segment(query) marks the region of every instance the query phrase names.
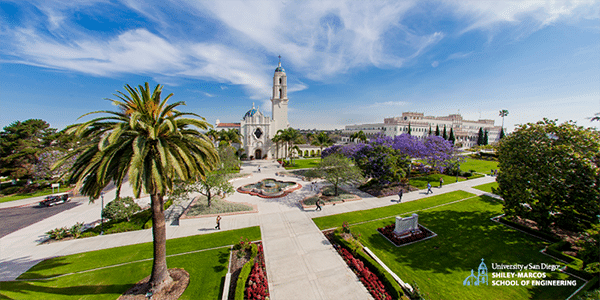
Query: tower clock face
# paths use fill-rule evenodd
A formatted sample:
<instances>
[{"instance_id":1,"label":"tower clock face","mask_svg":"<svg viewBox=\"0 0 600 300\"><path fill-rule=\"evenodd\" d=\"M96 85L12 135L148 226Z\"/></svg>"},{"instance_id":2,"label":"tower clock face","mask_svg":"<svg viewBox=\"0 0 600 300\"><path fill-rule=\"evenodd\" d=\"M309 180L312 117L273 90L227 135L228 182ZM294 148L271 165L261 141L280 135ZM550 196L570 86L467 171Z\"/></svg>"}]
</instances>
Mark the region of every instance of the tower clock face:
<instances>
[{"instance_id":1,"label":"tower clock face","mask_svg":"<svg viewBox=\"0 0 600 300\"><path fill-rule=\"evenodd\" d=\"M254 131L254 135L257 139L261 139L260 138L263 134L262 130L259 128L258 128Z\"/></svg>"}]
</instances>

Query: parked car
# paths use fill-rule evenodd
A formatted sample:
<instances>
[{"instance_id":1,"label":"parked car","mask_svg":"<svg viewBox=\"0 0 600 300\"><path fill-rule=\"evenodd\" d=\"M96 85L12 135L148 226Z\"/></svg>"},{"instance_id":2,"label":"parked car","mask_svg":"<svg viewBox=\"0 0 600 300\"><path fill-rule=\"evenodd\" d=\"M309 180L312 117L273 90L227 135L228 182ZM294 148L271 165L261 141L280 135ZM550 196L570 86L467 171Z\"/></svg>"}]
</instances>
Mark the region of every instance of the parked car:
<instances>
[{"instance_id":1,"label":"parked car","mask_svg":"<svg viewBox=\"0 0 600 300\"><path fill-rule=\"evenodd\" d=\"M39 205L48 207L69 202L71 199L68 193L64 193L62 194L54 195L50 195L48 196L43 200L39 202Z\"/></svg>"}]
</instances>

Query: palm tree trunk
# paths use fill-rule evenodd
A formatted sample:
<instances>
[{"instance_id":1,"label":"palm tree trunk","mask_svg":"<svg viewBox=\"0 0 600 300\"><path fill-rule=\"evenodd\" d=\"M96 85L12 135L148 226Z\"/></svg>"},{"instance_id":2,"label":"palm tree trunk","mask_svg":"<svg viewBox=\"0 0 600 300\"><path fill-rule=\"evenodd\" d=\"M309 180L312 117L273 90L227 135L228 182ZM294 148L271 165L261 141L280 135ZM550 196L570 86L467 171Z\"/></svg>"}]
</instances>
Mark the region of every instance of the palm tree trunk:
<instances>
[{"instance_id":1,"label":"palm tree trunk","mask_svg":"<svg viewBox=\"0 0 600 300\"><path fill-rule=\"evenodd\" d=\"M173 281L168 272L166 260L166 231L163 202L163 195L159 194L151 194L151 200L152 218L153 224L152 228L153 234L153 243L154 257L150 281L153 293L155 294L170 283Z\"/></svg>"}]
</instances>

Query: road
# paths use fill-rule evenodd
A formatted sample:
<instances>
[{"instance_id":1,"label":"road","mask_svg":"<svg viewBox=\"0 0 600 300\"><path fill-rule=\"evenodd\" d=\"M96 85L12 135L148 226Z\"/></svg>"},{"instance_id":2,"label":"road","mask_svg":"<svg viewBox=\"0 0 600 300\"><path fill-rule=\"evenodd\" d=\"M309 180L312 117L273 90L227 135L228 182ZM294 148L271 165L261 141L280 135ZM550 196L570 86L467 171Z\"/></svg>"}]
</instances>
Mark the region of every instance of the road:
<instances>
[{"instance_id":1,"label":"road","mask_svg":"<svg viewBox=\"0 0 600 300\"><path fill-rule=\"evenodd\" d=\"M2 226L0 226L0 238L18 230L33 224L67 210L80 205L87 199L83 198L78 199L62 204L49 207L42 207L37 205L11 208L0 209L0 220L2 220ZM47 230L53 229L51 227Z\"/></svg>"}]
</instances>

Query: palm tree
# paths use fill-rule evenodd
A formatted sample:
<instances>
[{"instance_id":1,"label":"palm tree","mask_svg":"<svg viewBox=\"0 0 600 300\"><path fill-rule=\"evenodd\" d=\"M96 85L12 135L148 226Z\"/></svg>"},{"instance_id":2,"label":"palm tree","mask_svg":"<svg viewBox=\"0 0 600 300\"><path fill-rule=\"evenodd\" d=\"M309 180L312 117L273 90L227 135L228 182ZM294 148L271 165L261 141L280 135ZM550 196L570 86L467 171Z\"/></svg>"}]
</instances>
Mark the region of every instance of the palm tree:
<instances>
[{"instance_id":1,"label":"palm tree","mask_svg":"<svg viewBox=\"0 0 600 300\"><path fill-rule=\"evenodd\" d=\"M217 131L211 128L206 134L210 139L210 140L214 142L212 143L216 142L219 136L219 131Z\"/></svg>"},{"instance_id":2,"label":"palm tree","mask_svg":"<svg viewBox=\"0 0 600 300\"><path fill-rule=\"evenodd\" d=\"M333 140L324 132L320 132L319 134L313 136L313 140L311 144L320 147L320 153L322 153L322 151L323 147L327 147L333 144Z\"/></svg>"},{"instance_id":3,"label":"palm tree","mask_svg":"<svg viewBox=\"0 0 600 300\"><path fill-rule=\"evenodd\" d=\"M176 178L186 181L203 178L218 165L219 157L213 145L207 137L191 126L204 130L211 126L203 118L195 114L180 112L175 108L186 103L178 102L167 105L167 101L173 94L161 100L162 85L157 85L153 92L147 83L137 88L126 85L127 94L119 91L114 95L121 100L106 99L119 107L119 111L98 111L89 113L82 116L98 113L109 114L70 127L69 132L88 142L71 152L64 158L77 157L71 169L69 180L76 182L82 194L87 195L92 199L97 199L104 188L113 180L119 190L127 174L136 198L143 192L150 194L152 213L154 258L150 282L154 294L171 282L166 263L166 238L163 196L173 188L173 182Z\"/></svg>"},{"instance_id":4,"label":"palm tree","mask_svg":"<svg viewBox=\"0 0 600 300\"><path fill-rule=\"evenodd\" d=\"M217 138L219 140L219 144L224 143L230 146L233 142L234 143L242 144L241 140L241 136L238 130L236 129L230 129L226 131L224 130L220 131Z\"/></svg>"},{"instance_id":5,"label":"palm tree","mask_svg":"<svg viewBox=\"0 0 600 300\"><path fill-rule=\"evenodd\" d=\"M357 140L364 142L362 143L366 142L367 138L365 133L361 130L360 131L355 133L351 135L350 140L353 142Z\"/></svg>"},{"instance_id":6,"label":"palm tree","mask_svg":"<svg viewBox=\"0 0 600 300\"><path fill-rule=\"evenodd\" d=\"M508 110L504 109L499 111L499 116L503 117L502 118L502 128L504 128L504 117L508 115L509 114Z\"/></svg>"},{"instance_id":7,"label":"palm tree","mask_svg":"<svg viewBox=\"0 0 600 300\"><path fill-rule=\"evenodd\" d=\"M275 136L271 139L276 145L276 159L280 158L279 157L279 145L281 141L282 143L282 137L280 133L281 130L279 130Z\"/></svg>"}]
</instances>

